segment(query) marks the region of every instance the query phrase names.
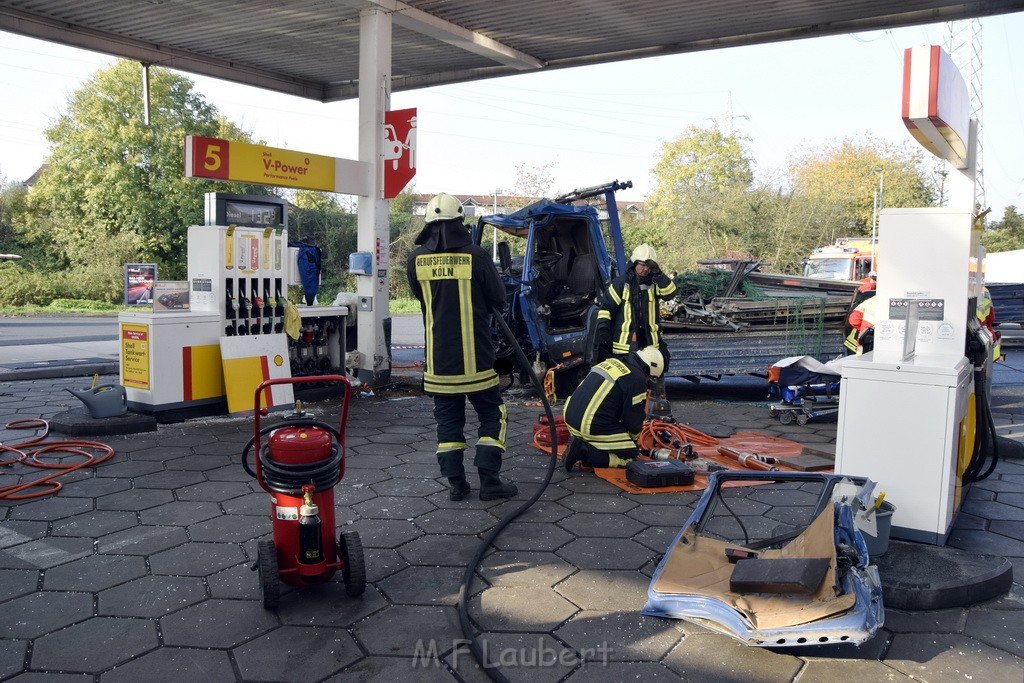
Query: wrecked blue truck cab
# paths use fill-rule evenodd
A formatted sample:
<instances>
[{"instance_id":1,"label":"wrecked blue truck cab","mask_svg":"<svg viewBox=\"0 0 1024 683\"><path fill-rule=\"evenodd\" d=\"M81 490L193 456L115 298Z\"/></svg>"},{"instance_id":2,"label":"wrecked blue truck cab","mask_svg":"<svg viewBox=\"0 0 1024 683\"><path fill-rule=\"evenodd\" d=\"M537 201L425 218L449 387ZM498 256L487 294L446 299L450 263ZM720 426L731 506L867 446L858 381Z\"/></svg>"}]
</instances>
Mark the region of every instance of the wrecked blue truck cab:
<instances>
[{"instance_id":1,"label":"wrecked blue truck cab","mask_svg":"<svg viewBox=\"0 0 1024 683\"><path fill-rule=\"evenodd\" d=\"M619 260L624 260L617 220L610 222L607 238L594 206L569 204L563 197L555 201L543 199L512 213L483 216L473 230L473 241L477 244L496 230L497 238L498 268L508 296L506 320L537 373L542 374L550 368L558 369L555 382L573 388L590 366L596 324L597 300L613 277L625 265L613 262L610 254L616 253ZM498 337L498 370L511 374L514 366L513 350L506 340Z\"/></svg>"},{"instance_id":2,"label":"wrecked blue truck cab","mask_svg":"<svg viewBox=\"0 0 1024 683\"><path fill-rule=\"evenodd\" d=\"M874 485L870 480L818 473L767 472L721 472L710 475L707 488L690 518L671 544L653 575L642 614L686 620L730 636L752 646L785 648L831 644L860 644L871 638L884 623L881 579L870 559L856 516L870 517L876 508L868 497Z\"/></svg>"}]
</instances>

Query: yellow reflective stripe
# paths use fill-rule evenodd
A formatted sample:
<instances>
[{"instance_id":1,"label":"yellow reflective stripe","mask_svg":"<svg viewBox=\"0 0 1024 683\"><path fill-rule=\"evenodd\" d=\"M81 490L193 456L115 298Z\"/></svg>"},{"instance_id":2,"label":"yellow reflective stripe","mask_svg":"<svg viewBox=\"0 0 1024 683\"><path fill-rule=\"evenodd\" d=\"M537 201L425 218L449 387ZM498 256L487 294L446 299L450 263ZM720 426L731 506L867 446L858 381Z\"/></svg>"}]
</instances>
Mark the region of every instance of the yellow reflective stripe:
<instances>
[{"instance_id":1,"label":"yellow reflective stripe","mask_svg":"<svg viewBox=\"0 0 1024 683\"><path fill-rule=\"evenodd\" d=\"M459 280L458 289L462 346L463 369L466 374L475 371L475 339L473 326L472 305L472 297L470 287L471 280Z\"/></svg>"},{"instance_id":2,"label":"yellow reflective stripe","mask_svg":"<svg viewBox=\"0 0 1024 683\"><path fill-rule=\"evenodd\" d=\"M858 346L857 337L857 330L854 328L844 340L844 346L848 349L852 351L856 351Z\"/></svg>"},{"instance_id":3,"label":"yellow reflective stripe","mask_svg":"<svg viewBox=\"0 0 1024 683\"><path fill-rule=\"evenodd\" d=\"M670 282L670 284L666 287L657 287L657 292L659 296L666 296L670 295L675 292L677 288L674 282Z\"/></svg>"},{"instance_id":4,"label":"yellow reflective stripe","mask_svg":"<svg viewBox=\"0 0 1024 683\"><path fill-rule=\"evenodd\" d=\"M477 446L486 445L494 446L502 450L506 449L503 441L489 437L482 437L477 441Z\"/></svg>"},{"instance_id":5,"label":"yellow reflective stripe","mask_svg":"<svg viewBox=\"0 0 1024 683\"><path fill-rule=\"evenodd\" d=\"M423 305L425 313L425 328L427 332L425 335L425 357L426 365L425 369L426 373L432 373L434 369L433 354L433 336L430 332L433 328L434 323L432 305L432 291L430 282L421 282L421 289L423 297Z\"/></svg>"},{"instance_id":6,"label":"yellow reflective stripe","mask_svg":"<svg viewBox=\"0 0 1024 683\"><path fill-rule=\"evenodd\" d=\"M653 291L648 290L648 299L647 303L648 313L648 322L650 329L650 340L651 346L658 346L659 342L658 338L657 309L657 300Z\"/></svg>"},{"instance_id":7,"label":"yellow reflective stripe","mask_svg":"<svg viewBox=\"0 0 1024 683\"><path fill-rule=\"evenodd\" d=\"M639 394L635 395L632 399L632 405L636 405L641 403L645 401L647 396L646 392Z\"/></svg>"},{"instance_id":8,"label":"yellow reflective stripe","mask_svg":"<svg viewBox=\"0 0 1024 683\"><path fill-rule=\"evenodd\" d=\"M436 383L451 384L467 382L472 383L483 379L487 379L498 376L492 368L478 372L469 374L446 374L424 373L424 380Z\"/></svg>"},{"instance_id":9,"label":"yellow reflective stripe","mask_svg":"<svg viewBox=\"0 0 1024 683\"><path fill-rule=\"evenodd\" d=\"M613 440L605 439L597 440L597 437L591 436L586 439L590 445L599 450L604 451L616 451L632 449L636 447L635 442L624 433L615 434Z\"/></svg>"},{"instance_id":10,"label":"yellow reflective stripe","mask_svg":"<svg viewBox=\"0 0 1024 683\"><path fill-rule=\"evenodd\" d=\"M504 450L505 446L507 427L507 409L503 402L499 407L500 413L500 428L499 435L500 447Z\"/></svg>"},{"instance_id":11,"label":"yellow reflective stripe","mask_svg":"<svg viewBox=\"0 0 1024 683\"><path fill-rule=\"evenodd\" d=\"M630 351L628 344L621 344L617 342L613 342L612 347L613 353L620 354L624 354Z\"/></svg>"},{"instance_id":12,"label":"yellow reflective stripe","mask_svg":"<svg viewBox=\"0 0 1024 683\"><path fill-rule=\"evenodd\" d=\"M602 376L609 380L613 381L629 374L630 370L623 362L617 359L608 359L595 366L595 367Z\"/></svg>"},{"instance_id":13,"label":"yellow reflective stripe","mask_svg":"<svg viewBox=\"0 0 1024 683\"><path fill-rule=\"evenodd\" d=\"M443 394L455 394L474 393L498 386L499 382L499 377L495 374L492 379L470 384L435 384L424 381L424 390L432 393Z\"/></svg>"},{"instance_id":14,"label":"yellow reflective stripe","mask_svg":"<svg viewBox=\"0 0 1024 683\"><path fill-rule=\"evenodd\" d=\"M585 409L581 425L581 430L589 435L594 417L598 408L609 393L614 385L611 381L603 380L602 385L594 395Z\"/></svg>"},{"instance_id":15,"label":"yellow reflective stripe","mask_svg":"<svg viewBox=\"0 0 1024 683\"><path fill-rule=\"evenodd\" d=\"M436 453L438 454L455 451L464 450L468 447L465 442L438 442Z\"/></svg>"},{"instance_id":16,"label":"yellow reflective stripe","mask_svg":"<svg viewBox=\"0 0 1024 683\"><path fill-rule=\"evenodd\" d=\"M618 344L618 348L628 351L630 339L629 335L632 325L632 307L629 303L630 297L630 290L627 286L623 292L622 304L623 318L622 326L619 331L619 336L617 340L613 341L613 350L616 348L614 344Z\"/></svg>"},{"instance_id":17,"label":"yellow reflective stripe","mask_svg":"<svg viewBox=\"0 0 1024 683\"><path fill-rule=\"evenodd\" d=\"M614 284L608 286L608 292L610 297L614 302L617 305L621 304L622 299L618 293L615 289Z\"/></svg>"},{"instance_id":18,"label":"yellow reflective stripe","mask_svg":"<svg viewBox=\"0 0 1024 683\"><path fill-rule=\"evenodd\" d=\"M599 310L597 316L598 319L600 320L604 319L609 320L611 319L611 315L610 311L604 310Z\"/></svg>"}]
</instances>

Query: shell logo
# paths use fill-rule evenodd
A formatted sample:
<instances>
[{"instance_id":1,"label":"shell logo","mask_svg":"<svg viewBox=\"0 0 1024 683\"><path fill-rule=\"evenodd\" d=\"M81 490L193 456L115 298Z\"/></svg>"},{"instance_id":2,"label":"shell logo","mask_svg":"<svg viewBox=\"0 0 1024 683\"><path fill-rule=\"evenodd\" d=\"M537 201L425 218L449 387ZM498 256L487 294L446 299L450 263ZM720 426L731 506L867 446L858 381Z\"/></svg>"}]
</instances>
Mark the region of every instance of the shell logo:
<instances>
[{"instance_id":1,"label":"shell logo","mask_svg":"<svg viewBox=\"0 0 1024 683\"><path fill-rule=\"evenodd\" d=\"M275 366L280 367L283 365L284 360L281 354L276 354L273 359Z\"/></svg>"}]
</instances>

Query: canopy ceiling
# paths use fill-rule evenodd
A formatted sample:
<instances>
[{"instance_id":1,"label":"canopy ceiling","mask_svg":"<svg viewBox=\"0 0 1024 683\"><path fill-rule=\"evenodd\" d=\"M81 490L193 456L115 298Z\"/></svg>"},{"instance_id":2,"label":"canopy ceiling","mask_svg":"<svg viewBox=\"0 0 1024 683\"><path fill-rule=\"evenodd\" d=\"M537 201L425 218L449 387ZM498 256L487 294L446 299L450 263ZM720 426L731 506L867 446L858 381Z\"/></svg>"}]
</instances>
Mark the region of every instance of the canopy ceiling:
<instances>
[{"instance_id":1,"label":"canopy ceiling","mask_svg":"<svg viewBox=\"0 0 1024 683\"><path fill-rule=\"evenodd\" d=\"M0 29L189 72L211 76L326 102L358 96L360 10L370 6L393 12L392 91L542 70L652 56L985 16L1024 9L1020 0L412 0L200 0L0 0Z\"/></svg>"}]
</instances>

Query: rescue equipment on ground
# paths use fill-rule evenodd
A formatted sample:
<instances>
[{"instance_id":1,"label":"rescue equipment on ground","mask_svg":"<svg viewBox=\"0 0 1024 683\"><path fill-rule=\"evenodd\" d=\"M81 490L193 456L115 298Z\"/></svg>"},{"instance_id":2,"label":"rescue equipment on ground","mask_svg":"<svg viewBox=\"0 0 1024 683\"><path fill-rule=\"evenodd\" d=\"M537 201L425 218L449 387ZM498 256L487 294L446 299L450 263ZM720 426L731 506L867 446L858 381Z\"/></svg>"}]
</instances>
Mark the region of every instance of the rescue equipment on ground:
<instances>
[{"instance_id":1,"label":"rescue equipment on ground","mask_svg":"<svg viewBox=\"0 0 1024 683\"><path fill-rule=\"evenodd\" d=\"M646 488L656 488L668 486L685 486L693 483L695 475L694 470L686 464L676 459L668 460L644 460L636 459L630 461L626 467L626 479L633 484Z\"/></svg>"},{"instance_id":2,"label":"rescue equipment on ground","mask_svg":"<svg viewBox=\"0 0 1024 683\"><path fill-rule=\"evenodd\" d=\"M272 379L262 382L255 390L255 435L243 449L242 466L272 497L273 540L259 541L258 559L251 568L259 572L264 608L275 609L279 603L281 582L300 587L329 581L337 570L341 570L347 595L358 596L364 592L366 584L364 557L358 531L342 531L336 538L334 496L333 488L344 476L345 463L344 434L352 388L347 378L335 375ZM260 395L274 384L336 383L344 387L337 429L309 417L298 401L293 413L284 417L281 422L261 429L261 419L268 411L260 409ZM255 450L255 469L250 468L248 458L250 449ZM268 434L267 442L261 443L263 436Z\"/></svg>"},{"instance_id":3,"label":"rescue equipment on ground","mask_svg":"<svg viewBox=\"0 0 1024 683\"><path fill-rule=\"evenodd\" d=\"M534 443L543 448L549 448L551 441L550 430L549 425L551 424L546 415L541 414L533 426ZM554 416L554 422L555 432L558 446L567 444L570 436L568 429L562 416Z\"/></svg>"}]
</instances>

